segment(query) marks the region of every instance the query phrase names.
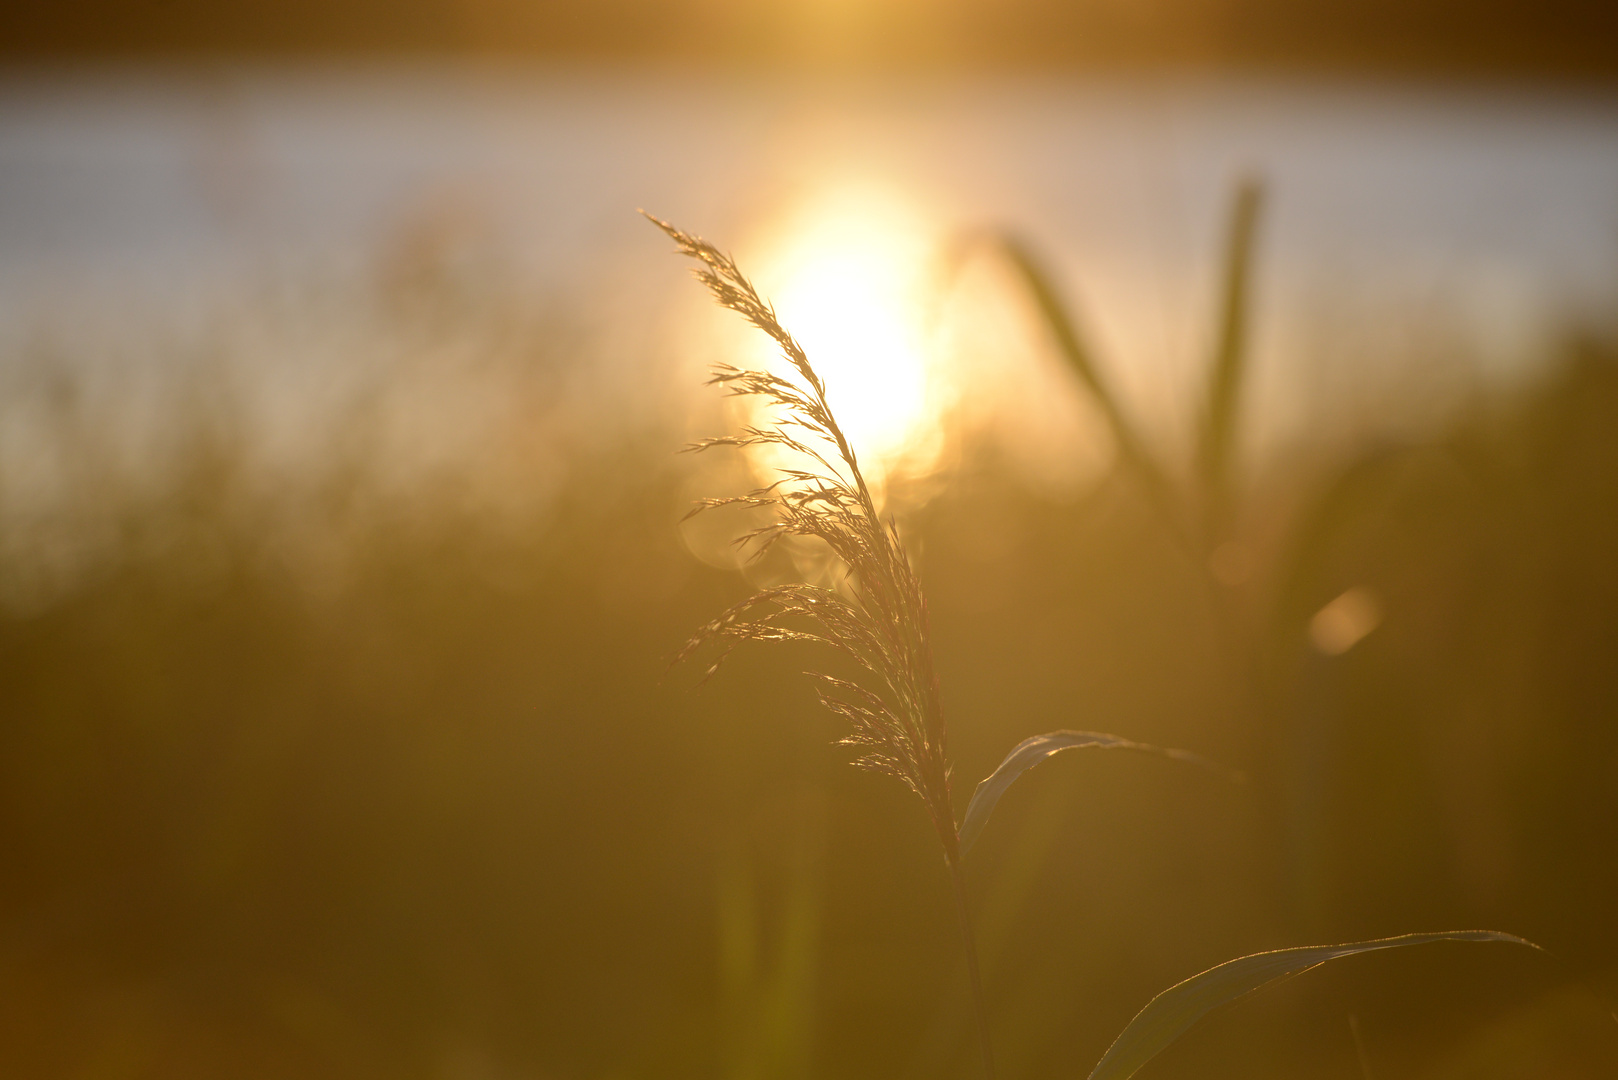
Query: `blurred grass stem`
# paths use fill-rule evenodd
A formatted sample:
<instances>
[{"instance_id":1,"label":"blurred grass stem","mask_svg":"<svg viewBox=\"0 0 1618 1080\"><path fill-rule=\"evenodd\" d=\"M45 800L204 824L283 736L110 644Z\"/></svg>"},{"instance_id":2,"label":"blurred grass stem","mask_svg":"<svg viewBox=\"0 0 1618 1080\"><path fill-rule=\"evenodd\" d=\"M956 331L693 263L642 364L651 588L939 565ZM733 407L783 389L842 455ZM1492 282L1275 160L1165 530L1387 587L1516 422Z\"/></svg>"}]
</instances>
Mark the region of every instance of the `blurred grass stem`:
<instances>
[{"instance_id":1,"label":"blurred grass stem","mask_svg":"<svg viewBox=\"0 0 1618 1080\"><path fill-rule=\"evenodd\" d=\"M949 863L952 887L958 919L962 934L970 981L980 1050L986 1080L994 1080L995 1072L981 977L976 946L967 902L964 877L958 853Z\"/></svg>"}]
</instances>

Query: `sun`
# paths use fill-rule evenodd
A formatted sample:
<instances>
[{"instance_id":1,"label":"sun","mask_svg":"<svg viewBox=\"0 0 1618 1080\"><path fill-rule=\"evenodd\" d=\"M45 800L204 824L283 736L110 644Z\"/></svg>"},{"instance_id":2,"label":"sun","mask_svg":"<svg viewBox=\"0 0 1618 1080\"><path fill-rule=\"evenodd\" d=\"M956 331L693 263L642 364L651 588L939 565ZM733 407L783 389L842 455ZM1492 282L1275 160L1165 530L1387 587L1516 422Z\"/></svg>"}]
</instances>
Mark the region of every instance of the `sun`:
<instances>
[{"instance_id":1,"label":"sun","mask_svg":"<svg viewBox=\"0 0 1618 1080\"><path fill-rule=\"evenodd\" d=\"M929 472L940 462L953 390L929 344L926 305L927 273L935 244L925 216L914 201L887 187L869 182L845 181L817 186L807 197L767 226L749 247L758 252L756 284L770 297L781 320L804 347L826 385L829 404L859 457L862 468L874 482ZM780 362L760 350L744 358L746 366L768 365L777 370Z\"/></svg>"}]
</instances>

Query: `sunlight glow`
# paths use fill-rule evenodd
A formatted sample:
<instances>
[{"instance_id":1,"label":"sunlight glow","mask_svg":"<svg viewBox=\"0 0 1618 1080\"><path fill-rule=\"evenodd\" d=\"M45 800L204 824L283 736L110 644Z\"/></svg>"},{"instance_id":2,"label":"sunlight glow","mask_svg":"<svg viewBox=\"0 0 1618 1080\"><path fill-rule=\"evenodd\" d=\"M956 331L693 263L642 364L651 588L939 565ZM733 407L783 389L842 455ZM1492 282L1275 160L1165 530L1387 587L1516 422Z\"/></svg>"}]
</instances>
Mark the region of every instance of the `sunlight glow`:
<instances>
[{"instance_id":1,"label":"sunlight glow","mask_svg":"<svg viewBox=\"0 0 1618 1080\"><path fill-rule=\"evenodd\" d=\"M928 347L924 281L933 254L932 239L917 208L891 191L868 183L825 186L764 234L756 279L824 379L831 406L852 443L870 482L880 485L885 478L926 474L937 466L944 448L944 426L955 392ZM754 340L757 351L746 363L780 365Z\"/></svg>"}]
</instances>

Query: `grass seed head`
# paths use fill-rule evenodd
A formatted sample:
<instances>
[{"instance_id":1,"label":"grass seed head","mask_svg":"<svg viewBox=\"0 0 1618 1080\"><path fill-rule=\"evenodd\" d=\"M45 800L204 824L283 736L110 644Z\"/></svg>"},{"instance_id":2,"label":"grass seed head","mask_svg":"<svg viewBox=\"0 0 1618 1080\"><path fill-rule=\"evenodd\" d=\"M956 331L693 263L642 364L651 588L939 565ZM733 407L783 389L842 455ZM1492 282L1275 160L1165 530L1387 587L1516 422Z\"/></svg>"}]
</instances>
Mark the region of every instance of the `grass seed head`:
<instances>
[{"instance_id":1,"label":"grass seed head","mask_svg":"<svg viewBox=\"0 0 1618 1080\"><path fill-rule=\"evenodd\" d=\"M808 641L823 644L851 658L865 674L859 682L813 672L822 705L848 722L852 730L841 742L859 748L858 766L899 778L921 797L952 863L959 855L951 800L945 729L930 642L925 598L893 521L880 518L854 451L828 405L825 386L805 352L728 254L660 219L647 214L698 265L693 273L721 306L736 312L775 342L794 377L719 364L709 380L730 395L759 397L768 407L771 421L733 434L698 441L688 448L780 446L801 456L804 468L781 468L773 483L741 496L700 500L691 513L729 505L770 509L771 520L738 540L756 558L786 536L814 538L828 547L842 570L839 590L803 583L768 588L729 608L697 631L676 657L677 662L712 644L722 646L710 675L740 641Z\"/></svg>"}]
</instances>

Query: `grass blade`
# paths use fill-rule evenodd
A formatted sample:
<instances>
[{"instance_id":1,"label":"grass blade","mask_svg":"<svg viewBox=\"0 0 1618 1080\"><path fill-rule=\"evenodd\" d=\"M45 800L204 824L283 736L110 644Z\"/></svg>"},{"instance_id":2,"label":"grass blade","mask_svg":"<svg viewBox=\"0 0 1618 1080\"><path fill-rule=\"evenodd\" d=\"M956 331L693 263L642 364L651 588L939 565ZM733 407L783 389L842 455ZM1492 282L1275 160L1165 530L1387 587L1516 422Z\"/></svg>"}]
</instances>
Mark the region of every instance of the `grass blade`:
<instances>
[{"instance_id":1,"label":"grass blade","mask_svg":"<svg viewBox=\"0 0 1618 1080\"><path fill-rule=\"evenodd\" d=\"M1539 948L1522 938L1494 931L1454 931L1439 933L1414 934L1341 945L1292 948L1254 954L1224 963L1161 992L1127 1025L1089 1076L1089 1080L1125 1080L1212 1010L1285 977L1299 974L1332 959L1385 949L1445 941L1511 943Z\"/></svg>"},{"instance_id":2,"label":"grass blade","mask_svg":"<svg viewBox=\"0 0 1618 1080\"><path fill-rule=\"evenodd\" d=\"M1220 769L1224 768L1184 750L1163 749L1104 733L1062 730L1028 738L1017 745L990 776L979 783L969 804L959 832L959 846L963 856L982 831L1000 797L1020 775L1053 755L1064 750L1088 747L1144 751Z\"/></svg>"},{"instance_id":3,"label":"grass blade","mask_svg":"<svg viewBox=\"0 0 1618 1080\"><path fill-rule=\"evenodd\" d=\"M1248 299L1253 251L1263 191L1258 181L1250 178L1239 183L1232 205L1224 267L1218 335L1209 378L1199 453L1199 475L1203 488L1204 542L1210 549L1219 542L1219 533L1225 528L1230 494L1230 462L1236 435L1241 388L1245 378Z\"/></svg>"},{"instance_id":4,"label":"grass blade","mask_svg":"<svg viewBox=\"0 0 1618 1080\"><path fill-rule=\"evenodd\" d=\"M1166 498L1169 486L1166 476L1134 424L1101 375L1093 354L1081 335L1049 272L1023 239L1011 233L999 233L993 237L999 249L1015 271L1037 307L1040 316L1058 349L1090 394L1104 416L1122 457L1146 483L1156 497Z\"/></svg>"}]
</instances>

